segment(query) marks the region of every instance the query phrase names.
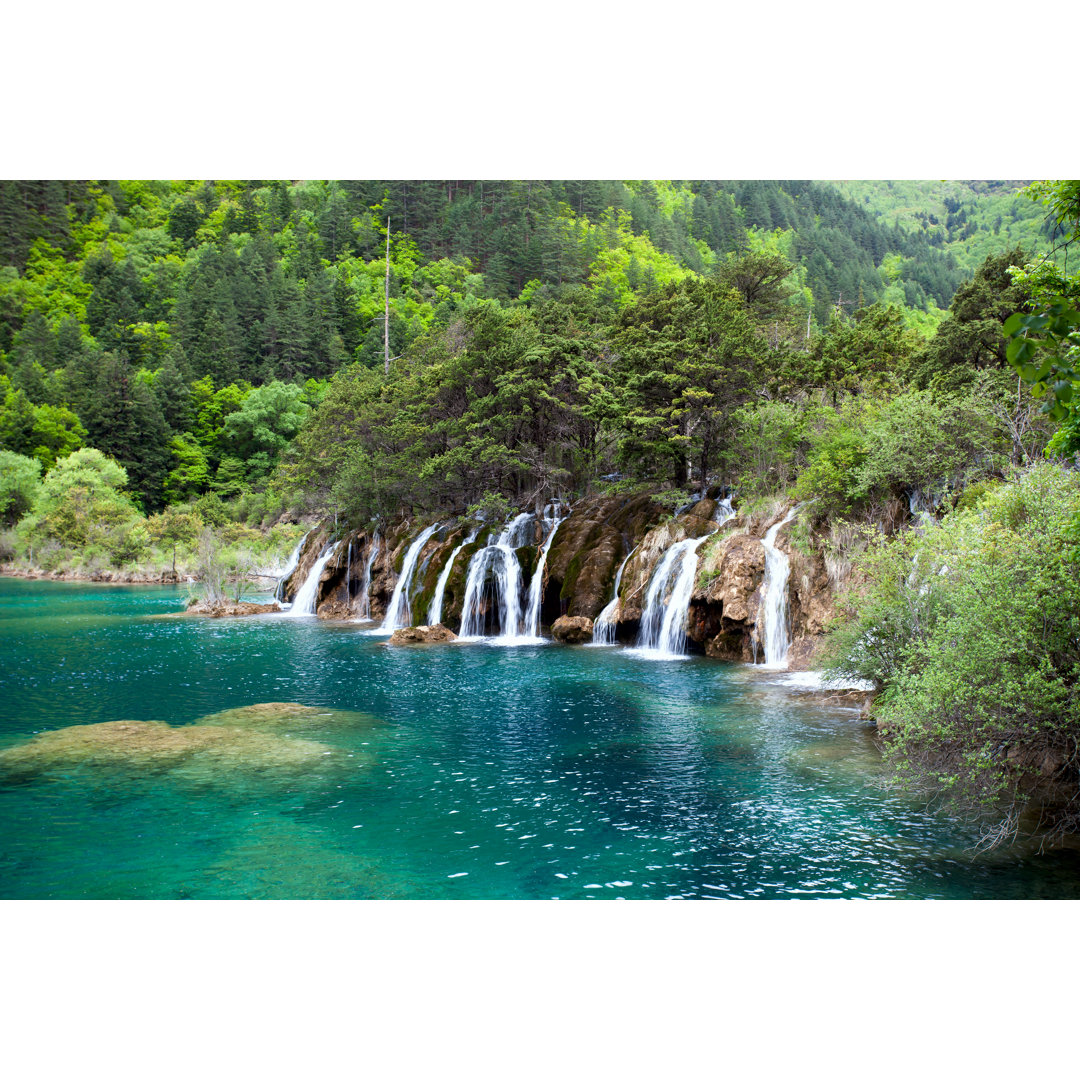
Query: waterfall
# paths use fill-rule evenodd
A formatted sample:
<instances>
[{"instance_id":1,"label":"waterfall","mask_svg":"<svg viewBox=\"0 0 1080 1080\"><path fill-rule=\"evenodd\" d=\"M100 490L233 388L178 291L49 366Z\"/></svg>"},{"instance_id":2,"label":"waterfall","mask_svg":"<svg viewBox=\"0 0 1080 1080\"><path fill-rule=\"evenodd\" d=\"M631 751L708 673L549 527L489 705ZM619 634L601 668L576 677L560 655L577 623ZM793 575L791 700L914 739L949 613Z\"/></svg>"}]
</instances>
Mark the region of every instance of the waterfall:
<instances>
[{"instance_id":1,"label":"waterfall","mask_svg":"<svg viewBox=\"0 0 1080 1080\"><path fill-rule=\"evenodd\" d=\"M376 532L370 543L368 556L366 561L362 589L359 601L357 619L371 619L370 594L370 587L373 564L378 554L380 547L380 538Z\"/></svg>"},{"instance_id":2,"label":"waterfall","mask_svg":"<svg viewBox=\"0 0 1080 1080\"><path fill-rule=\"evenodd\" d=\"M624 569L636 548L636 546L625 558L618 569L615 579L612 599L602 610L594 623L593 632L593 645L615 645L616 621L616 612L620 609L619 590Z\"/></svg>"},{"instance_id":3,"label":"waterfall","mask_svg":"<svg viewBox=\"0 0 1080 1080\"><path fill-rule=\"evenodd\" d=\"M522 513L509 523L493 542L473 555L469 565L463 607L460 637L476 639L483 636L486 620L484 599L497 599L500 613L500 641L518 637L521 622L520 591L520 567L515 552L516 547L523 546L525 526L534 520L534 514ZM487 584L490 571L494 575L491 585Z\"/></svg>"},{"instance_id":4,"label":"waterfall","mask_svg":"<svg viewBox=\"0 0 1080 1080\"><path fill-rule=\"evenodd\" d=\"M546 507L543 521L544 525L551 524L551 529L541 547L538 562L531 580L524 626L524 637L528 639L540 640L540 609L542 604L543 578L547 556L557 531L563 519L560 503L554 503Z\"/></svg>"},{"instance_id":5,"label":"waterfall","mask_svg":"<svg viewBox=\"0 0 1080 1080\"><path fill-rule=\"evenodd\" d=\"M276 586L274 595L277 600L282 601L282 590L285 583L296 568L298 564L300 555L304 545L313 530L309 530L301 539L297 544L290 556L287 564Z\"/></svg>"},{"instance_id":6,"label":"waterfall","mask_svg":"<svg viewBox=\"0 0 1080 1080\"><path fill-rule=\"evenodd\" d=\"M730 495L718 502L713 517L713 521L720 525L722 525L737 515L732 505Z\"/></svg>"},{"instance_id":7,"label":"waterfall","mask_svg":"<svg viewBox=\"0 0 1080 1080\"><path fill-rule=\"evenodd\" d=\"M411 612L409 603L408 592L415 567L422 547L440 526L438 522L426 528L412 543L408 549L402 567L401 574L397 582L384 620L380 629L384 632L391 632L396 629L411 625Z\"/></svg>"},{"instance_id":8,"label":"waterfall","mask_svg":"<svg viewBox=\"0 0 1080 1080\"><path fill-rule=\"evenodd\" d=\"M790 564L787 555L778 549L775 544L779 530L794 519L799 507L795 506L784 519L770 527L762 541L766 556L763 595L758 617L758 637L763 639L766 667L784 669L787 665L786 658L789 646L789 636L787 622L787 585L790 572Z\"/></svg>"},{"instance_id":9,"label":"waterfall","mask_svg":"<svg viewBox=\"0 0 1080 1080\"><path fill-rule=\"evenodd\" d=\"M347 556L346 588L347 596L347 609L350 604L352 599L351 570L352 543L351 539L348 545Z\"/></svg>"},{"instance_id":10,"label":"waterfall","mask_svg":"<svg viewBox=\"0 0 1080 1080\"><path fill-rule=\"evenodd\" d=\"M678 658L686 655L686 620L697 568L697 550L707 537L679 541L668 549L650 579L635 652L656 659Z\"/></svg>"},{"instance_id":11,"label":"waterfall","mask_svg":"<svg viewBox=\"0 0 1080 1080\"><path fill-rule=\"evenodd\" d=\"M918 523L914 527L919 530L923 530L934 523L936 513L943 500L943 494L939 492L927 491L917 488L912 488L908 493L909 509L912 517L918 519Z\"/></svg>"},{"instance_id":12,"label":"waterfall","mask_svg":"<svg viewBox=\"0 0 1080 1080\"><path fill-rule=\"evenodd\" d=\"M321 575L325 567L334 555L340 546L340 541L330 545L315 563L301 587L297 592L290 608L282 614L288 617L303 617L315 615L318 590Z\"/></svg>"},{"instance_id":13,"label":"waterfall","mask_svg":"<svg viewBox=\"0 0 1080 1080\"><path fill-rule=\"evenodd\" d=\"M461 543L454 548L438 579L435 591L428 612L427 619L428 625L435 625L441 622L442 616L442 607L445 589L452 567L457 556L464 546L473 542L479 531L478 527Z\"/></svg>"}]
</instances>

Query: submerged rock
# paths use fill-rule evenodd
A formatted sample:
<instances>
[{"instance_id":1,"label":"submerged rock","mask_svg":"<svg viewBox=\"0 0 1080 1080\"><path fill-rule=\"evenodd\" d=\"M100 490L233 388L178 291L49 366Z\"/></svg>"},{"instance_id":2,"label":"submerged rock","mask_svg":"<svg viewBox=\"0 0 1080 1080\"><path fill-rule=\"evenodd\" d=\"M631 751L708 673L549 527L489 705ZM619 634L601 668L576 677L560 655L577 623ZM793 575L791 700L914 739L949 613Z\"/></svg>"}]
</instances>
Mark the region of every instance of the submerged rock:
<instances>
[{"instance_id":1,"label":"submerged rock","mask_svg":"<svg viewBox=\"0 0 1080 1080\"><path fill-rule=\"evenodd\" d=\"M563 643L572 644L579 644L591 642L593 633L593 620L587 617L579 616L561 616L551 625L551 634L554 639Z\"/></svg>"},{"instance_id":2,"label":"submerged rock","mask_svg":"<svg viewBox=\"0 0 1080 1080\"><path fill-rule=\"evenodd\" d=\"M196 721L196 725L274 729L332 728L377 723L377 718L367 713L349 710L333 709L286 702L266 702L225 710L202 717Z\"/></svg>"},{"instance_id":3,"label":"submerged rock","mask_svg":"<svg viewBox=\"0 0 1080 1080\"><path fill-rule=\"evenodd\" d=\"M440 623L433 626L417 626L401 628L394 631L389 639L388 644L395 645L400 645L422 643L447 642L457 640L457 635Z\"/></svg>"},{"instance_id":4,"label":"submerged rock","mask_svg":"<svg viewBox=\"0 0 1080 1080\"><path fill-rule=\"evenodd\" d=\"M228 778L230 774L266 771L305 771L334 752L323 743L241 728L206 725L173 726L162 721L114 721L94 724L77 725L35 735L27 742L0 752L0 774L18 777L81 766L129 769L142 774L196 766L199 779Z\"/></svg>"}]
</instances>

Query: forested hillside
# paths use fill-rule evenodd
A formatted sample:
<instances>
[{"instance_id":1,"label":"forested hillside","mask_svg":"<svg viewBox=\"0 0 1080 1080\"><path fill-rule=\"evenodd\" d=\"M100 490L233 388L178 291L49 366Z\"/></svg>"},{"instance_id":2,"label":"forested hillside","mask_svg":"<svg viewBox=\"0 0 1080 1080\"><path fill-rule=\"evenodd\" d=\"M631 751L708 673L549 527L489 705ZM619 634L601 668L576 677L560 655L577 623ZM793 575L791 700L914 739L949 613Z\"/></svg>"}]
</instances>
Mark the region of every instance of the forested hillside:
<instances>
[{"instance_id":1,"label":"forested hillside","mask_svg":"<svg viewBox=\"0 0 1080 1080\"><path fill-rule=\"evenodd\" d=\"M986 181L845 181L835 184L839 191L884 224L899 227L914 236L922 237L934 249L953 256L957 265L968 275L989 255L1005 247L1021 247L1029 251L1048 249L1063 236L1061 223L1041 205L1023 196L1025 181L990 180Z\"/></svg>"},{"instance_id":2,"label":"forested hillside","mask_svg":"<svg viewBox=\"0 0 1080 1080\"><path fill-rule=\"evenodd\" d=\"M665 287L740 287L773 352L819 348L835 314L845 323L877 300L895 305L900 325L930 332L964 276L955 261L924 237L885 225L829 185L808 182L548 181L136 182L4 181L0 194L0 447L37 460L46 469L77 446L94 446L124 466L135 501L147 511L213 493L225 499L264 489L279 459L334 374L354 362L360 371L378 371L384 360L384 292L389 291L389 351L396 359L463 319L509 320L535 328L562 305L577 309L574 326L612 327L632 308L645 312ZM749 280L740 280L735 258L758 260ZM773 289L768 302L751 294ZM388 220L390 274L386 276Z\"/></svg>"}]
</instances>

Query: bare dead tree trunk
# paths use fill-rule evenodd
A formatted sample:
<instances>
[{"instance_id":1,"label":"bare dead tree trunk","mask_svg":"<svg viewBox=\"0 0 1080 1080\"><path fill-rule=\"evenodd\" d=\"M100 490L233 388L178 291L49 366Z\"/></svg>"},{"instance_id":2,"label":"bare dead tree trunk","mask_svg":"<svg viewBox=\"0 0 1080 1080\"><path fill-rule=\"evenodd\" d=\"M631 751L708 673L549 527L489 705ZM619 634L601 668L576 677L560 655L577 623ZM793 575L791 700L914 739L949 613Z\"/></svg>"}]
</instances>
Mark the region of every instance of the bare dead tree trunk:
<instances>
[{"instance_id":1,"label":"bare dead tree trunk","mask_svg":"<svg viewBox=\"0 0 1080 1080\"><path fill-rule=\"evenodd\" d=\"M385 375L388 379L390 368L389 341L389 297L390 275L390 219L388 216L387 221L386 264L385 287L384 322L384 353Z\"/></svg>"}]
</instances>

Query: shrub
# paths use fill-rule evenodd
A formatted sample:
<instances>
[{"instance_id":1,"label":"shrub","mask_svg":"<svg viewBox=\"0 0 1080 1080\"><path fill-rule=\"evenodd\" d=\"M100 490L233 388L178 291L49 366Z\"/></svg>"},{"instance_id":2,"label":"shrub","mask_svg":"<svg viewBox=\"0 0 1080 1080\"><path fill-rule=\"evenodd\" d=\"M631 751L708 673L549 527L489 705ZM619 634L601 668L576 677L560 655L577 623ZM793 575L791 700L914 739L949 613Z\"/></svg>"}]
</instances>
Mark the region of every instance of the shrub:
<instances>
[{"instance_id":1,"label":"shrub","mask_svg":"<svg viewBox=\"0 0 1080 1080\"><path fill-rule=\"evenodd\" d=\"M41 489L40 474L42 470L40 461L6 450L0 450L0 522L13 525L30 510Z\"/></svg>"},{"instance_id":2,"label":"shrub","mask_svg":"<svg viewBox=\"0 0 1080 1080\"><path fill-rule=\"evenodd\" d=\"M130 520L116 525L107 531L104 538L104 544L110 563L115 567L120 567L127 563L136 562L145 555L149 547L150 537L144 522L140 520Z\"/></svg>"},{"instance_id":3,"label":"shrub","mask_svg":"<svg viewBox=\"0 0 1080 1080\"><path fill-rule=\"evenodd\" d=\"M1080 564L1076 523L1080 516L1080 477L1049 463L987 493L977 509L953 512L941 524L873 544L858 561L862 584L847 594L848 619L833 635L831 672L874 679L884 690L878 704L879 723L887 734L887 753L900 774L953 795L963 805L996 810L993 838L1000 839L1016 831L1022 810L1046 797L1051 783L1065 784L1068 793L1057 807L1056 828L1075 830L1080 826L1080 786L1076 765L1080 752L1080 703L1075 692L1080 670Z\"/></svg>"}]
</instances>

